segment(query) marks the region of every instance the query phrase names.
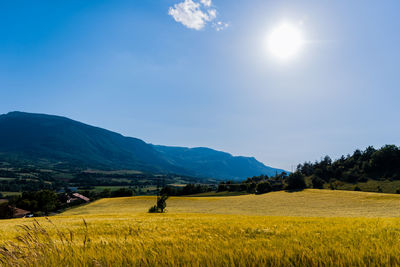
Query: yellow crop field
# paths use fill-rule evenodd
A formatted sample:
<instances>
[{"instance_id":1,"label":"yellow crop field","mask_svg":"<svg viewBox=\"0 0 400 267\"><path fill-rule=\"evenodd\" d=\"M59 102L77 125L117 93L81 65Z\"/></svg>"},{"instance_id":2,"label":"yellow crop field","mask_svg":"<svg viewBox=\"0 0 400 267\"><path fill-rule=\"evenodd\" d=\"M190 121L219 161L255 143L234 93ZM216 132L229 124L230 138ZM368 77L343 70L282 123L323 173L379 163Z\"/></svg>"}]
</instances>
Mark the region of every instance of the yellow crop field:
<instances>
[{"instance_id":1,"label":"yellow crop field","mask_svg":"<svg viewBox=\"0 0 400 267\"><path fill-rule=\"evenodd\" d=\"M167 201L168 212L164 214L147 214L147 209L154 204L154 197L143 197L104 199L66 212L49 220L40 217L36 222L32 219L20 219L0 221L0 258L3 266L188 266L396 266L400 265L400 206L400 197L396 195L322 190L307 190L294 193L278 192L257 196L253 195L225 197L194 197L172 198Z\"/></svg>"},{"instance_id":2,"label":"yellow crop field","mask_svg":"<svg viewBox=\"0 0 400 267\"><path fill-rule=\"evenodd\" d=\"M282 191L259 195L249 195L222 197L173 197L169 199L167 208L169 213L193 213L216 214L255 215L282 216L329 217L400 217L400 195L392 194L382 194L351 191L339 191L308 189L300 192L290 193ZM63 215L111 214L130 213L142 213L147 211L150 206L154 205L156 197L146 196L139 197L103 199L89 205L67 211Z\"/></svg>"}]
</instances>

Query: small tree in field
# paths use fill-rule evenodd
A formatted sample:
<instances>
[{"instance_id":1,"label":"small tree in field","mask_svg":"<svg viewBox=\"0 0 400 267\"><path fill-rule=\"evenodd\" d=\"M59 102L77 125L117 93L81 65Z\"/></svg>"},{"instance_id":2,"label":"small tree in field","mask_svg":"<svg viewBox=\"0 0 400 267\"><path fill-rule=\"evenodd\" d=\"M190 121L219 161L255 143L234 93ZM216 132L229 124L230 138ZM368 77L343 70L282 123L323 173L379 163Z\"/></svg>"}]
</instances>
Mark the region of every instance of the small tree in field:
<instances>
[{"instance_id":1,"label":"small tree in field","mask_svg":"<svg viewBox=\"0 0 400 267\"><path fill-rule=\"evenodd\" d=\"M161 213L163 213L167 205L166 204L166 200L170 197L167 195L162 195L162 196L158 198L157 202L157 206Z\"/></svg>"},{"instance_id":2,"label":"small tree in field","mask_svg":"<svg viewBox=\"0 0 400 267\"><path fill-rule=\"evenodd\" d=\"M167 205L166 206L166 201L169 197L168 195L164 194L165 195L157 196L157 205L154 206L149 209L149 213L164 213Z\"/></svg>"}]
</instances>

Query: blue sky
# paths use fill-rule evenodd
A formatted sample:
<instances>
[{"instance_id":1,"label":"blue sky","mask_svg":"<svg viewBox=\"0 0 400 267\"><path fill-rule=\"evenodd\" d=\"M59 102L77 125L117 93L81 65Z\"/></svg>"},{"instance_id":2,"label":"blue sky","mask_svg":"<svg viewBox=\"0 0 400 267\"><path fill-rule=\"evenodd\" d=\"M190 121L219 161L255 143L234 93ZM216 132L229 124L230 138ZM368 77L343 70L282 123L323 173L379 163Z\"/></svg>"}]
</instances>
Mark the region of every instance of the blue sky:
<instances>
[{"instance_id":1,"label":"blue sky","mask_svg":"<svg viewBox=\"0 0 400 267\"><path fill-rule=\"evenodd\" d=\"M400 144L400 106L400 74L400 21L398 17L400 6L398 1L273 1L185 0L197 4L201 13L181 14L184 0L98 1L1 1L0 6L0 114L16 110L61 115L142 139L149 143L184 146L206 146L239 155L254 156L268 165L289 169L300 162L319 159L326 154L336 157L370 145ZM267 53L265 38L274 26L283 20L301 23L301 29L307 42L298 56L291 62L278 62Z\"/></svg>"}]
</instances>

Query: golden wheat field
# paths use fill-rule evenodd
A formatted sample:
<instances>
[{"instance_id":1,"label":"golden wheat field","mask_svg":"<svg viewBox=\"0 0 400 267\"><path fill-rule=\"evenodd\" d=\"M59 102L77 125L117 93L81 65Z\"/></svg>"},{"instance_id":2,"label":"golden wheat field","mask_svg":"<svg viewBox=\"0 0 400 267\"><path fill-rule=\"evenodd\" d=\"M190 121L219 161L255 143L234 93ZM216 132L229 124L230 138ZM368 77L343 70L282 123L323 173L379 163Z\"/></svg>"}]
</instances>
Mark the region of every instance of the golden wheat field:
<instances>
[{"instance_id":1,"label":"golden wheat field","mask_svg":"<svg viewBox=\"0 0 400 267\"><path fill-rule=\"evenodd\" d=\"M400 265L400 208L400 196L395 195L355 192L320 190L307 190L295 193L279 192L262 195L250 195L226 197L194 197L172 198L167 201L168 212L164 214L148 214L147 209L154 204L154 197L141 197L105 199L66 212L50 218L5 220L0 222L1 264L5 266L196 266L391 266Z\"/></svg>"}]
</instances>

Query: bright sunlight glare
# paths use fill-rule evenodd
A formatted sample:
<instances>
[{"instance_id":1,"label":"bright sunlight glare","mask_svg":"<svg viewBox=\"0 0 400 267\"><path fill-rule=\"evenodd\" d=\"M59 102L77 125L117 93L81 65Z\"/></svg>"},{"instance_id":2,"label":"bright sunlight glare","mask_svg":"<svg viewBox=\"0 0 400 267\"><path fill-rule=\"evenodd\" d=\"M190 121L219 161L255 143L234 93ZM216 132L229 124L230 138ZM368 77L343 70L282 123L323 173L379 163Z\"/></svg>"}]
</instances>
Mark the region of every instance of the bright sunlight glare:
<instances>
[{"instance_id":1,"label":"bright sunlight glare","mask_svg":"<svg viewBox=\"0 0 400 267\"><path fill-rule=\"evenodd\" d=\"M268 37L268 48L270 53L274 56L281 60L287 60L291 59L299 53L304 43L303 35L299 28L291 24L287 23L283 23L273 29L273 30Z\"/></svg>"}]
</instances>

